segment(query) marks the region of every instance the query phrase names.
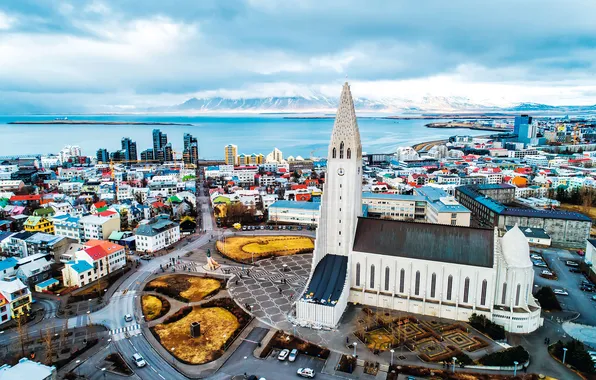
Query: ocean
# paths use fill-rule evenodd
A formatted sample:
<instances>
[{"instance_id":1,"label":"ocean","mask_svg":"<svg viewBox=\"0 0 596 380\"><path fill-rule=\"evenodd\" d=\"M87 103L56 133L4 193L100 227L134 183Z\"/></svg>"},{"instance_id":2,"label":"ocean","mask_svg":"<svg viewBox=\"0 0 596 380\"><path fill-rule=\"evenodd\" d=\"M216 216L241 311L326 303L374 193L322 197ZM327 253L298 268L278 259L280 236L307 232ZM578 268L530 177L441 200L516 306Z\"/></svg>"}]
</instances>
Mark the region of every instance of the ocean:
<instances>
[{"instance_id":1,"label":"ocean","mask_svg":"<svg viewBox=\"0 0 596 380\"><path fill-rule=\"evenodd\" d=\"M163 122L193 124L189 126L175 125L160 126L146 125L60 125L6 124L13 121L29 121L52 120L57 116L31 115L24 116L0 116L0 156L58 153L65 145L79 145L84 155L94 156L99 148L106 148L109 152L121 149L121 138L128 137L137 142L138 153L152 147L152 130L157 127L167 134L175 152L182 153L183 133L189 133L198 138L200 157L208 159L222 159L225 144L237 144L239 154L262 153L266 155L276 147L282 151L284 156L325 157L334 119L286 119L287 115L217 116L95 115L62 115L72 120L147 122ZM424 126L430 120L397 120L364 117L358 119L363 148L365 153L393 153L397 147L446 138L453 135L485 135L491 132L462 129L431 129Z\"/></svg>"}]
</instances>

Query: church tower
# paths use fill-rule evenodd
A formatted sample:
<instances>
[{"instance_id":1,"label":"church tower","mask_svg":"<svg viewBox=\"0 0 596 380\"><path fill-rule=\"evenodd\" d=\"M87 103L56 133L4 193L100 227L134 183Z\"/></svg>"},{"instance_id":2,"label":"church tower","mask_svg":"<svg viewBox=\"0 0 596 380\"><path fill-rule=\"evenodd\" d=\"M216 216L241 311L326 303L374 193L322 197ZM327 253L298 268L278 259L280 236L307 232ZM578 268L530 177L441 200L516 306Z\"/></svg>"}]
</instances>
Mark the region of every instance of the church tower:
<instances>
[{"instance_id":1,"label":"church tower","mask_svg":"<svg viewBox=\"0 0 596 380\"><path fill-rule=\"evenodd\" d=\"M349 85L346 81L343 87L335 120L328 152L327 168L321 206L321 213L315 248L313 267L327 254L348 256L352 246L358 216L362 216L362 150L360 136L352 97Z\"/></svg>"}]
</instances>

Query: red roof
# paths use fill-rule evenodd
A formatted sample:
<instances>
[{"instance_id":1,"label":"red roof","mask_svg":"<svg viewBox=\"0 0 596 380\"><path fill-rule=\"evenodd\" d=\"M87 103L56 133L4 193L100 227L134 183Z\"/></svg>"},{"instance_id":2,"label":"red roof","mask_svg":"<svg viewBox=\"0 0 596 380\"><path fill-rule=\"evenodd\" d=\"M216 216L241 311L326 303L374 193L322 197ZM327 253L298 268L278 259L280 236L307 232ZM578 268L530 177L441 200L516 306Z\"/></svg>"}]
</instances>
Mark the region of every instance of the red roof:
<instances>
[{"instance_id":1,"label":"red roof","mask_svg":"<svg viewBox=\"0 0 596 380\"><path fill-rule=\"evenodd\" d=\"M112 215L117 214L117 212L112 210L106 210L104 211L99 213L96 215L107 217Z\"/></svg>"},{"instance_id":2,"label":"red roof","mask_svg":"<svg viewBox=\"0 0 596 380\"><path fill-rule=\"evenodd\" d=\"M105 257L108 255L108 252L103 249L101 245L96 246L85 249L85 252L95 261Z\"/></svg>"},{"instance_id":3,"label":"red roof","mask_svg":"<svg viewBox=\"0 0 596 380\"><path fill-rule=\"evenodd\" d=\"M108 204L104 201L101 201L94 204L94 205L96 209L98 209L106 206Z\"/></svg>"},{"instance_id":4,"label":"red roof","mask_svg":"<svg viewBox=\"0 0 596 380\"><path fill-rule=\"evenodd\" d=\"M84 250L94 261L105 257L113 253L124 249L124 247L114 243L108 241L98 240L93 239L88 241L85 245L90 247Z\"/></svg>"},{"instance_id":5,"label":"red roof","mask_svg":"<svg viewBox=\"0 0 596 380\"><path fill-rule=\"evenodd\" d=\"M152 206L155 208L164 208L165 206L165 204L163 202L157 201L153 203L152 202Z\"/></svg>"},{"instance_id":6,"label":"red roof","mask_svg":"<svg viewBox=\"0 0 596 380\"><path fill-rule=\"evenodd\" d=\"M38 201L41 199L41 195L37 194L39 195L15 195L10 198L10 201Z\"/></svg>"}]
</instances>

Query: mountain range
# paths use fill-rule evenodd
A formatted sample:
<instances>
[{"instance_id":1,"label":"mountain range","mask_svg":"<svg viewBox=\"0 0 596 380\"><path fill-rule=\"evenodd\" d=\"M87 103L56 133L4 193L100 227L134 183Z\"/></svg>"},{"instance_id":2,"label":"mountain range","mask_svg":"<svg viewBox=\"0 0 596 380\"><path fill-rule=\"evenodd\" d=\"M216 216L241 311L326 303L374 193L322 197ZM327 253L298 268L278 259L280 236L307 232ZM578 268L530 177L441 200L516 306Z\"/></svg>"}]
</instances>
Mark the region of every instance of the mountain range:
<instances>
[{"instance_id":1,"label":"mountain range","mask_svg":"<svg viewBox=\"0 0 596 380\"><path fill-rule=\"evenodd\" d=\"M596 112L596 105L584 106L555 106L537 103L524 103L512 104L505 106L473 101L464 97L426 96L418 100L398 98L371 99L361 98L354 98L355 107L358 112L409 113L415 114L439 112L443 113L470 112L494 112L517 113L523 112L563 114L592 113ZM180 104L169 106L147 108L146 112L166 112L215 113L219 112L258 113L293 113L316 112L335 112L338 105L338 99L319 95L315 96L304 96L239 98L237 99L220 97L198 98L192 98Z\"/></svg>"}]
</instances>

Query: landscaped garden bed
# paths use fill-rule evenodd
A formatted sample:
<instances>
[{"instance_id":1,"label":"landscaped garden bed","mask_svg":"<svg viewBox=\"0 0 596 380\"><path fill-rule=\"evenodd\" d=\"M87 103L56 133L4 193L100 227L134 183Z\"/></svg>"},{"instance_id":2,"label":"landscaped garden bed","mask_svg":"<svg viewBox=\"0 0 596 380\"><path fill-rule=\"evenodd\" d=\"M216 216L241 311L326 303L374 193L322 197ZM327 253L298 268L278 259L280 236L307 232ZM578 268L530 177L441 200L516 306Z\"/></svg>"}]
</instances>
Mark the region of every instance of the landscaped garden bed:
<instances>
[{"instance_id":1,"label":"landscaped garden bed","mask_svg":"<svg viewBox=\"0 0 596 380\"><path fill-rule=\"evenodd\" d=\"M144 291L154 291L173 298L186 303L200 301L216 293L221 289L225 287L224 281L216 278L196 276L184 274L169 274L160 277L149 282L145 287Z\"/></svg>"},{"instance_id":2,"label":"landscaped garden bed","mask_svg":"<svg viewBox=\"0 0 596 380\"><path fill-rule=\"evenodd\" d=\"M215 246L220 253L228 258L238 262L246 263L250 263L254 260L262 259L277 256L283 256L304 253L311 253L314 249L314 242L312 238L301 236L256 236L252 237L246 236L229 237L222 241L218 241Z\"/></svg>"},{"instance_id":3,"label":"landscaped garden bed","mask_svg":"<svg viewBox=\"0 0 596 380\"><path fill-rule=\"evenodd\" d=\"M436 369L414 366L403 366L395 364L389 368L386 379L389 380L397 380L399 374L421 378L445 379L454 380L500 380L513 379L511 374L502 375L498 374L488 373L458 372L459 371L452 372L452 367L450 366L444 369ZM538 380L540 375L521 373L518 371L517 375L514 379L525 380Z\"/></svg>"},{"instance_id":4,"label":"landscaped garden bed","mask_svg":"<svg viewBox=\"0 0 596 380\"><path fill-rule=\"evenodd\" d=\"M131 376L133 373L132 369L128 365L123 358L119 353L113 353L106 356L105 361L110 365L109 370L121 374L125 376Z\"/></svg>"},{"instance_id":5,"label":"landscaped garden bed","mask_svg":"<svg viewBox=\"0 0 596 380\"><path fill-rule=\"evenodd\" d=\"M286 334L282 331L277 331L270 340L265 348L261 353L260 357L265 358L269 355L273 348L282 349L290 349L288 350L297 349L302 354L316 357L324 359L328 358L330 352L328 349L308 342L289 334Z\"/></svg>"},{"instance_id":6,"label":"landscaped garden bed","mask_svg":"<svg viewBox=\"0 0 596 380\"><path fill-rule=\"evenodd\" d=\"M179 360L188 364L203 364L214 360L220 357L246 325L250 322L251 317L240 308L230 298L222 298L210 301L200 306L182 308L176 313L169 317L162 323L152 328L151 331L164 347ZM190 327L193 322L200 322L200 337L191 337Z\"/></svg>"},{"instance_id":7,"label":"landscaped garden bed","mask_svg":"<svg viewBox=\"0 0 596 380\"><path fill-rule=\"evenodd\" d=\"M353 373L356 367L356 359L354 356L348 355L342 355L337 365L336 370L339 371L347 373Z\"/></svg>"},{"instance_id":8,"label":"landscaped garden bed","mask_svg":"<svg viewBox=\"0 0 596 380\"><path fill-rule=\"evenodd\" d=\"M146 321L151 321L159 318L167 314L170 309L170 304L168 300L163 297L155 295L143 295L141 301L142 309L144 317Z\"/></svg>"}]
</instances>

